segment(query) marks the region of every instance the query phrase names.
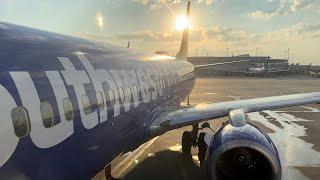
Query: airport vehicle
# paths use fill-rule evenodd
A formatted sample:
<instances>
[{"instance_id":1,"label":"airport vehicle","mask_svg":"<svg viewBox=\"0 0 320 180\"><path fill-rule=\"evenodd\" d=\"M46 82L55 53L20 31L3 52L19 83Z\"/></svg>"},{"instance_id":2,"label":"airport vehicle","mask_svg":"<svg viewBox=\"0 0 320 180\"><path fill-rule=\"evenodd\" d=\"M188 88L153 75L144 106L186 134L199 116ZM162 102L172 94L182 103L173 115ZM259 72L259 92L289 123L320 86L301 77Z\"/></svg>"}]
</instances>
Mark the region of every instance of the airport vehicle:
<instances>
[{"instance_id":1,"label":"airport vehicle","mask_svg":"<svg viewBox=\"0 0 320 180\"><path fill-rule=\"evenodd\" d=\"M188 28L184 31L179 53L173 57L142 53L129 48L121 48L110 45L47 32L0 22L0 110L1 114L0 141L0 179L38 180L47 179L89 179L118 156L132 150L152 138L174 129L203 122L220 117L229 116L231 120L222 126L214 135L193 133L197 142L206 142L207 148L204 160L210 179L236 178L267 179L281 179L281 167L277 150L269 137L261 130L246 121L246 113L265 110L320 102L319 92L225 102L184 107L180 107L180 102L188 96L195 83L194 69L204 66L195 67L186 60L188 49ZM183 138L184 154L189 154L190 132L185 132ZM190 2L186 12L189 16ZM209 127L205 123L202 128Z\"/></svg>"}]
</instances>

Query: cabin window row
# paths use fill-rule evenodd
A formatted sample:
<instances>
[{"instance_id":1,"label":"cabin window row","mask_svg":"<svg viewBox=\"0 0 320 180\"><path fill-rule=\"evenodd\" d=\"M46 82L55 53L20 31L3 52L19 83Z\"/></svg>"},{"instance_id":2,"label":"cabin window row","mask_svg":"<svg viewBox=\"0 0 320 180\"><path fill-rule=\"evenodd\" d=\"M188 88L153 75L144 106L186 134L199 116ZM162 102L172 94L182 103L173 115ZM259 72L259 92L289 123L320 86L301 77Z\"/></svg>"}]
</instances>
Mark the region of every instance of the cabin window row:
<instances>
[{"instance_id":1,"label":"cabin window row","mask_svg":"<svg viewBox=\"0 0 320 180\"><path fill-rule=\"evenodd\" d=\"M11 111L11 115L16 136L20 138L24 137L28 135L31 129L29 115L27 109L21 106L15 108ZM55 121L54 112L51 104L47 101L41 103L40 108L42 119L43 124L45 128L50 128L55 125ZM115 96L114 92L110 88L105 94L105 101L102 92L96 92L97 102L99 110L103 110L105 107L105 102L110 102L111 105L115 105ZM74 111L72 103L69 98L65 98L62 102L64 111L65 119L70 122L73 118ZM90 101L88 95L84 94L82 97L82 101L83 107L85 114L89 114L92 112L92 108L93 104ZM132 88L127 87L126 89L127 93L126 94L124 88L119 88L119 96L124 98L123 101L125 101L125 98L131 98L125 95L131 95L131 91L137 94L139 92L138 87L134 85ZM160 81L156 83L158 87L161 87L164 82Z\"/></svg>"},{"instance_id":2,"label":"cabin window row","mask_svg":"<svg viewBox=\"0 0 320 180\"><path fill-rule=\"evenodd\" d=\"M11 111L11 115L13 123L16 136L21 138L27 136L29 133L31 128L30 125L30 121L27 109L21 106L15 108ZM47 101L41 103L40 108L42 119L43 124L45 128L52 128L55 124L55 119L53 109L51 104ZM105 101L102 92L96 92L97 102L99 110L103 110L105 107L105 102L110 102L111 105L115 105L115 96L114 92L110 88L105 94ZM65 119L70 122L73 118L74 109L71 100L68 98L64 98L62 102L64 111ZM125 101L125 98L131 98L125 95L131 95L131 90L136 94L139 92L138 87L134 85L132 88L126 87L128 88L119 88L119 96L124 98L123 101ZM82 101L83 107L85 114L90 114L92 111L92 104L89 98L85 93L82 97ZM164 82L160 80L156 83L158 87L163 86ZM127 93L124 93L126 89Z\"/></svg>"},{"instance_id":3,"label":"cabin window row","mask_svg":"<svg viewBox=\"0 0 320 180\"><path fill-rule=\"evenodd\" d=\"M21 106L18 106L11 111L11 116L15 133L17 137L22 138L28 135L31 129L30 122L30 120L28 112L26 108ZM42 119L43 127L48 128L53 127L55 124L55 119L53 109L51 104L47 101L40 103L40 111ZM71 100L69 98L65 98L62 102L64 111L65 119L70 122L73 118L73 108Z\"/></svg>"},{"instance_id":4,"label":"cabin window row","mask_svg":"<svg viewBox=\"0 0 320 180\"><path fill-rule=\"evenodd\" d=\"M18 106L11 111L11 116L15 133L17 137L22 138L28 136L31 129L29 115L26 107ZM52 128L55 124L55 118L53 108L49 101L45 101L40 104L40 111L41 113L43 126L46 128ZM115 105L115 97L114 92L110 89L105 93L106 101L104 99L102 92L97 92L96 95L97 99L97 103L99 110L103 110L105 107L105 102L110 102L111 105ZM68 122L69 121L73 120L74 112L73 106L71 100L68 98L63 98L62 102L65 118ZM92 107L93 105L90 100L88 95L84 94L82 97L83 111L84 109L85 114L90 114L92 111ZM121 87L123 95L124 93Z\"/></svg>"}]
</instances>

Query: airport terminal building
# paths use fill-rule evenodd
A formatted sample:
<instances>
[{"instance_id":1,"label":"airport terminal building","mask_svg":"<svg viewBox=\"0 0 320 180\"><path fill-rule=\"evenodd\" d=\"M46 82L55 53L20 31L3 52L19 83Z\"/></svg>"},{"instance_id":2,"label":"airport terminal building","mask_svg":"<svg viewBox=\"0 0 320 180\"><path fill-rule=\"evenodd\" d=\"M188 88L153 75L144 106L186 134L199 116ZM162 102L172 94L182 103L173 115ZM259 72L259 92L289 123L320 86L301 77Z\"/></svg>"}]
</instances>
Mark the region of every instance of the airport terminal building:
<instances>
[{"instance_id":1,"label":"airport terminal building","mask_svg":"<svg viewBox=\"0 0 320 180\"><path fill-rule=\"evenodd\" d=\"M213 66L205 68L205 73L226 75L231 74L233 74L239 72L245 72L249 68L266 67L268 61L268 68L287 69L288 69L289 65L288 60L286 59L273 59L267 56L251 56L248 54L244 55L237 56L223 57L214 57L206 56L188 57L188 61L195 65L209 64L216 63L220 63L234 61L249 60L246 62L241 62L232 64L228 64L217 66Z\"/></svg>"}]
</instances>

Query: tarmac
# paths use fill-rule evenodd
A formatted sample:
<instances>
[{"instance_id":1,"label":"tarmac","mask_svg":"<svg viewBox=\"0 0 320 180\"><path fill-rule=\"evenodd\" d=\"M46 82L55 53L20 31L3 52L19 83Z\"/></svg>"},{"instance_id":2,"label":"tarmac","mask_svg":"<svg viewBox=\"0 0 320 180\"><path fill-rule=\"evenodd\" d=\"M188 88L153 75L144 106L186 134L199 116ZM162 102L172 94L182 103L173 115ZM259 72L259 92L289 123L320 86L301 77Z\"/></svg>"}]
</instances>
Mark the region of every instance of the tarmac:
<instances>
[{"instance_id":1,"label":"tarmac","mask_svg":"<svg viewBox=\"0 0 320 180\"><path fill-rule=\"evenodd\" d=\"M320 105L310 105L297 107L286 108L270 111L265 111L258 113L248 113L251 122L263 129L271 138L278 148L282 166L282 179L319 179L320 175L320 120ZM206 179L206 174L205 170L199 167L199 162L197 158L197 148L192 148L193 160L184 160L181 155L181 137L184 130L191 130L191 126L182 128L168 132L161 136L155 138L144 144L134 151L117 158L112 162L112 173L114 177L127 180L150 179L154 180L173 179L186 179L190 180L197 179ZM190 100L191 104L204 103L213 103L217 102L260 97L320 91L320 79L301 78L297 79L289 78L247 78L225 77L217 78L198 78L194 89L190 96ZM222 118L209 121L214 130L220 129L221 125L228 118ZM101 180L105 179L103 170L92 179L95 180Z\"/></svg>"}]
</instances>

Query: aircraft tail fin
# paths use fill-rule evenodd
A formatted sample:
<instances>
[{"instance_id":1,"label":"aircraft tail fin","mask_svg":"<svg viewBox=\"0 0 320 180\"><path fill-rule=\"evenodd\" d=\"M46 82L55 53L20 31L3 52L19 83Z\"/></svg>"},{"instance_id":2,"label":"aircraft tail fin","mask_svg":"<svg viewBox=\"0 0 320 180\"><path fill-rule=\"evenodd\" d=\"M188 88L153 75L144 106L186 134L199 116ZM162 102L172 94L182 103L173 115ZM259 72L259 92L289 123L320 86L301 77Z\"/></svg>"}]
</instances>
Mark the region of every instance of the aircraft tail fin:
<instances>
[{"instance_id":1,"label":"aircraft tail fin","mask_svg":"<svg viewBox=\"0 0 320 180\"><path fill-rule=\"evenodd\" d=\"M265 69L268 70L269 68L270 56L269 57L268 55L267 60L265 64Z\"/></svg>"},{"instance_id":2,"label":"aircraft tail fin","mask_svg":"<svg viewBox=\"0 0 320 180\"><path fill-rule=\"evenodd\" d=\"M188 21L188 26L184 29L182 37L182 39L179 52L177 53L176 58L179 60L187 60L188 52L188 46L189 36L189 32L190 26L189 28L190 20L190 1L188 1L187 9L186 13L186 17Z\"/></svg>"}]
</instances>

